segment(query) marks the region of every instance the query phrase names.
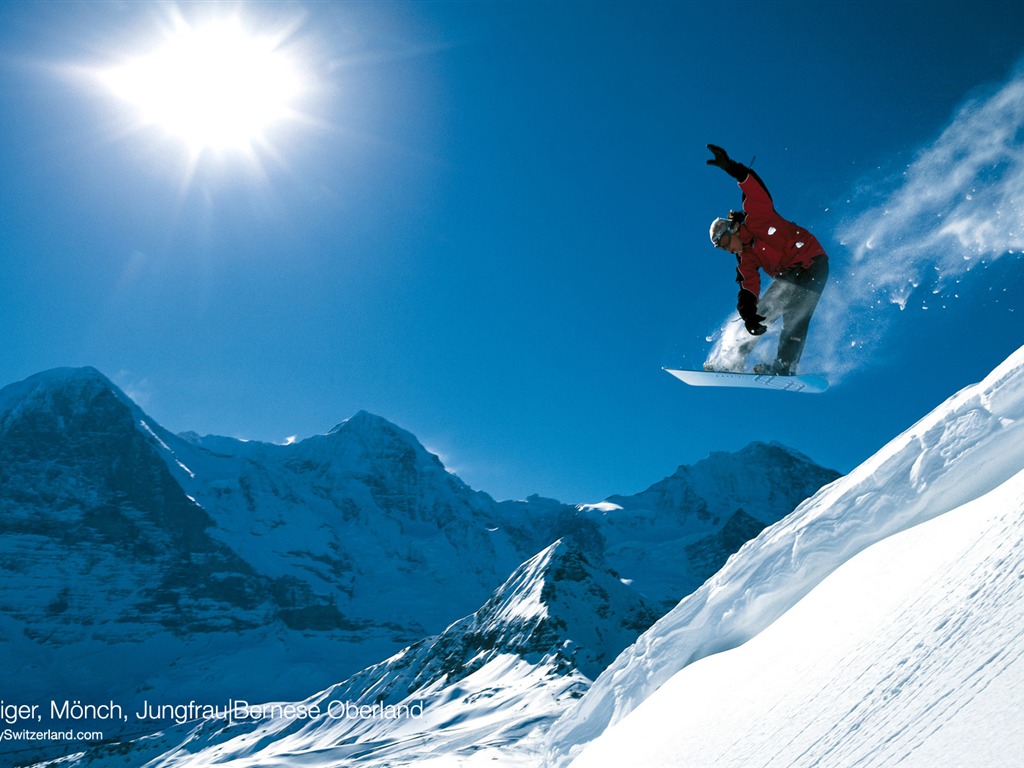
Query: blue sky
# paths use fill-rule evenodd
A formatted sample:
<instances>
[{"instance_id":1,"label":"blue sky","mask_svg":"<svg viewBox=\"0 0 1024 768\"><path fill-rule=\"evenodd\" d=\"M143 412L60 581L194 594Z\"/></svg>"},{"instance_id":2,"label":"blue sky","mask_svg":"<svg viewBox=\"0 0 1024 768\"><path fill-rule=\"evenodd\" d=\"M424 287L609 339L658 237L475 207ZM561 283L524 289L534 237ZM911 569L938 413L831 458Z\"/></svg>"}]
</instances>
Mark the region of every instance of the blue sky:
<instances>
[{"instance_id":1,"label":"blue sky","mask_svg":"<svg viewBox=\"0 0 1024 768\"><path fill-rule=\"evenodd\" d=\"M0 5L1 327L0 383L53 367L91 365L108 374L165 427L279 442L324 431L363 408L410 429L470 485L504 499L536 493L578 503L638 491L685 463L756 440L778 440L846 472L953 392L985 375L1024 341L1020 303L1024 129L1020 35L1024 13L1015 3L752 2L78 3L19 2ZM735 302L732 264L707 239L708 223L740 201L734 181L705 165L709 141L756 165L783 214L812 229L831 254L833 279L816 317L802 368L826 371L836 384L821 396L689 389L660 370L662 366L698 367ZM166 42L171 19L199 29L221 15L274 40L304 78L290 118L270 126L253 152L190 148L158 124L143 124L96 76Z\"/></svg>"}]
</instances>

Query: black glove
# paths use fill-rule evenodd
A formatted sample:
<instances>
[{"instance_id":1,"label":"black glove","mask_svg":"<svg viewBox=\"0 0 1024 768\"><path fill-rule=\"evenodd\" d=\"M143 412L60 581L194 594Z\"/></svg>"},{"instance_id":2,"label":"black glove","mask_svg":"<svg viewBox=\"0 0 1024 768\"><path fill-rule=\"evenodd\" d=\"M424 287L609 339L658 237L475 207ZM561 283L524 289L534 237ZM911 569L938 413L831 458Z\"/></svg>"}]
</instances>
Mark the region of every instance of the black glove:
<instances>
[{"instance_id":1,"label":"black glove","mask_svg":"<svg viewBox=\"0 0 1024 768\"><path fill-rule=\"evenodd\" d=\"M753 316L744 320L746 329L751 335L756 336L762 335L767 332L767 327L762 323L766 318L758 314L754 314Z\"/></svg>"},{"instance_id":2,"label":"black glove","mask_svg":"<svg viewBox=\"0 0 1024 768\"><path fill-rule=\"evenodd\" d=\"M706 147L714 154L714 158L706 161L708 165L723 167L728 163L732 162L727 153L723 148L712 144L707 144Z\"/></svg>"},{"instance_id":3,"label":"black glove","mask_svg":"<svg viewBox=\"0 0 1024 768\"><path fill-rule=\"evenodd\" d=\"M731 159L723 148L710 144L706 144L707 148L713 153L714 158L706 161L708 165L717 166L739 181L743 181L750 172L749 168Z\"/></svg>"}]
</instances>

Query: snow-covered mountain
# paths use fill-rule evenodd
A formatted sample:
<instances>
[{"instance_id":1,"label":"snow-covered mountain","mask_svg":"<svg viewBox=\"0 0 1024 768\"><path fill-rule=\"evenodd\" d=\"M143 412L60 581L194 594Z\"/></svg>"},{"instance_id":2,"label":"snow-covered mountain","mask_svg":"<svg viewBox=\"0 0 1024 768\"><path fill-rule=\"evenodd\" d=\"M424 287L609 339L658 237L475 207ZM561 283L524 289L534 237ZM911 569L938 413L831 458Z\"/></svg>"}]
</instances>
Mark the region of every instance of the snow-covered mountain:
<instances>
[{"instance_id":1,"label":"snow-covered mountain","mask_svg":"<svg viewBox=\"0 0 1024 768\"><path fill-rule=\"evenodd\" d=\"M585 599L590 592L623 594L660 615L756 530L780 517L835 474L782 446L754 444L738 455L716 454L635 495L577 507L534 497L522 502L500 502L463 484L409 433L379 417L362 412L327 433L290 445L273 445L211 436L171 435L94 369L62 369L38 375L0 391L0 648L7 663L2 680L2 699L32 703L57 700L117 701L130 710L157 696L164 702L299 700L348 678L409 646L417 648L461 617L476 611L519 565L563 539L549 563L563 563L548 580L544 605L558 605L554 592L583 606L557 635L564 645L559 666L545 666L535 652L517 655L523 676L547 681L545 670L592 677L637 635L645 621L606 622L619 608L597 609ZM574 552L601 576L577 595L564 552ZM502 614L509 625L489 632L519 632L511 614ZM572 648L574 664L562 663ZM566 604L557 615L573 614Z\"/></svg>"},{"instance_id":2,"label":"snow-covered mountain","mask_svg":"<svg viewBox=\"0 0 1024 768\"><path fill-rule=\"evenodd\" d=\"M292 710L233 724L224 717L186 724L135 742L96 748L78 758L59 763L67 768L129 766L200 768L210 765L236 766L297 764L323 768L345 764L383 765L420 763L442 754L447 761L464 760L537 765L544 728L588 687L590 680L659 615L632 590L611 574L594 566L574 542L558 541L519 567L477 612L345 681L292 706ZM511 757L506 745L516 745Z\"/></svg>"},{"instance_id":3,"label":"snow-covered mountain","mask_svg":"<svg viewBox=\"0 0 1024 768\"><path fill-rule=\"evenodd\" d=\"M828 486L742 548L717 574L660 620L600 676L585 696L555 724L549 736L547 764L591 768L616 765L787 766L834 765L1009 765L1024 752L1024 729L1016 722L1024 673L1024 581L1020 579L1024 548L1024 348L980 383L958 393L846 477Z\"/></svg>"},{"instance_id":4,"label":"snow-covered mountain","mask_svg":"<svg viewBox=\"0 0 1024 768\"><path fill-rule=\"evenodd\" d=\"M525 555L497 525L494 500L465 486L407 432L364 412L326 434L289 447L217 438L185 440L165 432L97 371L86 369L45 373L3 390L0 399L0 641L24 673L5 681L5 695L30 701L61 697L127 697L126 706L154 688L168 697L299 696L364 667L474 609Z\"/></svg>"},{"instance_id":5,"label":"snow-covered mountain","mask_svg":"<svg viewBox=\"0 0 1024 768\"><path fill-rule=\"evenodd\" d=\"M780 444L753 443L736 453L716 452L691 466L680 466L675 473L633 496L613 496L601 504L580 506L578 515L598 531L604 556L611 567L647 597L668 610L717 571L742 544L759 533L761 529L790 513L799 502L839 476L836 472L818 466L807 457Z\"/></svg>"}]
</instances>

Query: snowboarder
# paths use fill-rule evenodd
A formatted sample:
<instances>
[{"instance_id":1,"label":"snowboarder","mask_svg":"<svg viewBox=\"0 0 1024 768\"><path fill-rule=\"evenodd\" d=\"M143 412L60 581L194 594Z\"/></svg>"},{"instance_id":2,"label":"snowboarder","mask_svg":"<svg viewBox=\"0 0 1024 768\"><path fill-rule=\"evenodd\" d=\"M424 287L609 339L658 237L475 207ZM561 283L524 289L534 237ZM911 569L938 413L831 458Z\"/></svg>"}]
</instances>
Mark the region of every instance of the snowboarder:
<instances>
[{"instance_id":1,"label":"snowboarder","mask_svg":"<svg viewBox=\"0 0 1024 768\"><path fill-rule=\"evenodd\" d=\"M710 226L710 237L714 246L736 255L739 290L737 309L749 336L740 338L720 351L715 361L706 364L706 369L743 372L747 358L770 323L781 317L782 325L775 362L755 366L755 372L786 376L794 375L804 347L811 318L828 278L828 256L812 233L777 214L771 195L759 175L750 168L730 158L724 149L708 143L707 148L715 155L706 164L718 167L736 179L743 194L741 212L732 211L727 218L716 218ZM760 269L773 278L772 284L760 295L761 280Z\"/></svg>"}]
</instances>

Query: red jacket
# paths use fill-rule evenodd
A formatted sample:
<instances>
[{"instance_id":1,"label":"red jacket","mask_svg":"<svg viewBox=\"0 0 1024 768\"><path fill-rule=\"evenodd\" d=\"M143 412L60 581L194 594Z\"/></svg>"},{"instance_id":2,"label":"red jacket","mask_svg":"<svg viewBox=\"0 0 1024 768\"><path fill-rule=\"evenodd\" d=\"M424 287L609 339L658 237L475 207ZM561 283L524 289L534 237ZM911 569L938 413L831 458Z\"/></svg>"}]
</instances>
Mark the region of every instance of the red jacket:
<instances>
[{"instance_id":1,"label":"red jacket","mask_svg":"<svg viewBox=\"0 0 1024 768\"><path fill-rule=\"evenodd\" d=\"M745 306L750 307L752 297L754 312L761 285L759 270L763 269L772 278L796 266L809 266L814 258L825 253L819 242L810 232L793 222L783 219L775 210L771 196L756 173L751 172L738 184L743 192L743 207L746 217L739 233L744 244L742 252L738 255L737 280L740 286L740 312L746 320ZM744 298L743 291L749 291L753 296Z\"/></svg>"}]
</instances>

